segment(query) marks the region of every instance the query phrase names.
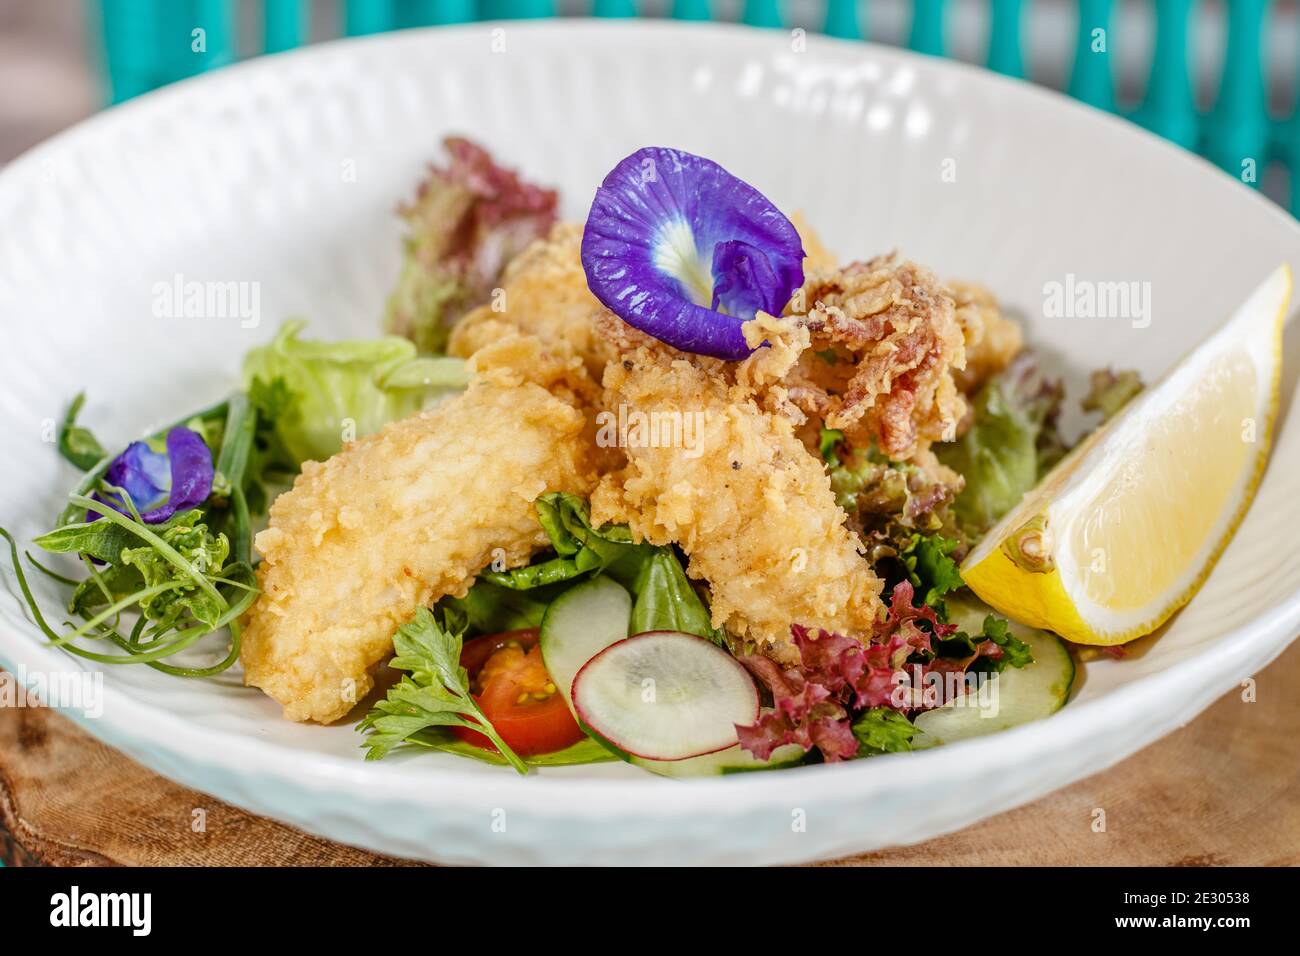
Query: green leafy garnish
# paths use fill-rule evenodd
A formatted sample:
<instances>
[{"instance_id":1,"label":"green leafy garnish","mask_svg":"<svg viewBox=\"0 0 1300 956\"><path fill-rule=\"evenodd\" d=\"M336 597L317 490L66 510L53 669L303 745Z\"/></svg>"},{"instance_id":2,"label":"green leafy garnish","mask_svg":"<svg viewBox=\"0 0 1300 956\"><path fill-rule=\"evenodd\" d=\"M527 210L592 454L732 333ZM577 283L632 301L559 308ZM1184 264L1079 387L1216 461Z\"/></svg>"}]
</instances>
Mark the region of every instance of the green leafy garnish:
<instances>
[{"instance_id":1,"label":"green leafy garnish","mask_svg":"<svg viewBox=\"0 0 1300 956\"><path fill-rule=\"evenodd\" d=\"M244 359L244 383L258 403L275 408L275 435L294 464L307 460L325 460L340 450L345 440L373 434L384 424L417 413L431 399L464 386L468 380L464 362L450 358L433 367L416 357L416 348L410 341L396 336L332 342L306 340L298 337L306 323L299 320L284 323L270 344L250 351Z\"/></svg>"},{"instance_id":2,"label":"green leafy garnish","mask_svg":"<svg viewBox=\"0 0 1300 956\"><path fill-rule=\"evenodd\" d=\"M674 552L666 547L657 550L644 564L633 588L634 599L629 633L636 634L650 631L669 630L692 634L712 641L720 646L726 647L725 636L717 629L713 628L709 612L688 579Z\"/></svg>"},{"instance_id":3,"label":"green leafy garnish","mask_svg":"<svg viewBox=\"0 0 1300 956\"><path fill-rule=\"evenodd\" d=\"M958 522L971 539L978 538L1023 498L1064 454L1065 447L1055 428L1063 393L1059 383L1044 378L1026 356L982 386L973 403L973 424L957 441L933 446L941 461L964 477L965 485L952 506Z\"/></svg>"},{"instance_id":4,"label":"green leafy garnish","mask_svg":"<svg viewBox=\"0 0 1300 956\"><path fill-rule=\"evenodd\" d=\"M61 452L76 465L91 462L52 530L32 540L46 552L77 555L87 575L79 580L49 569L28 555L29 564L71 590L67 608L83 622L58 631L47 622L28 586L15 542L7 532L13 566L32 617L50 642L74 655L108 664L142 663L167 673L182 676L211 676L228 668L238 659L241 642L240 619L259 593L252 567L250 517L245 494L260 466L255 438L259 422L257 410L243 393L145 435L144 440L156 448L173 428L183 426L199 433L216 451L213 491L207 501L157 524L145 524L127 494L106 484L103 478L111 460L88 432L78 431L75 422L83 402L80 396L72 404L60 435ZM182 666L166 662L209 634L229 628L229 647L220 660L208 666ZM128 512L122 513L93 499L91 494L112 495ZM82 641L104 640L122 653L100 653ZM125 612L139 615L125 634L117 629Z\"/></svg>"},{"instance_id":5,"label":"green leafy garnish","mask_svg":"<svg viewBox=\"0 0 1300 956\"><path fill-rule=\"evenodd\" d=\"M836 451L837 447L845 440L844 432L840 430L821 427L819 437L819 448L821 456L829 468L835 469L841 467L841 460Z\"/></svg>"},{"instance_id":6,"label":"green leafy garnish","mask_svg":"<svg viewBox=\"0 0 1300 956\"><path fill-rule=\"evenodd\" d=\"M838 505L848 513L850 527L861 535L870 548L881 545L897 550L901 549L914 533L930 534L946 529L950 524L948 509L954 494L949 486L910 463L891 462L872 449L864 451L839 444L834 453L838 462L829 468L831 487Z\"/></svg>"},{"instance_id":7,"label":"green leafy garnish","mask_svg":"<svg viewBox=\"0 0 1300 956\"><path fill-rule=\"evenodd\" d=\"M1108 368L1091 372L1090 391L1081 401L1081 407L1086 412L1099 412L1103 423L1109 420L1143 390L1144 386L1138 372L1134 370L1115 371Z\"/></svg>"},{"instance_id":8,"label":"green leafy garnish","mask_svg":"<svg viewBox=\"0 0 1300 956\"><path fill-rule=\"evenodd\" d=\"M513 628L493 626L508 621L515 627L537 626L546 603L568 584L592 574L607 574L634 594L632 633L654 630L678 630L724 644L723 634L712 627L709 611L689 581L673 548L634 542L627 526L592 527L587 504L580 496L558 492L542 495L536 503L540 523L551 541L556 556L510 571L484 571L464 599L441 602L441 606L456 607L468 614L471 632L487 632ZM535 605L508 600L503 592L520 591L537 598Z\"/></svg>"},{"instance_id":9,"label":"green leafy garnish","mask_svg":"<svg viewBox=\"0 0 1300 956\"><path fill-rule=\"evenodd\" d=\"M498 766L508 765L508 761L498 753L460 739L447 728L431 727L413 734L405 743L443 752L469 757ZM607 748L592 738L585 738L562 750L519 757L529 767L568 766L616 761L620 759Z\"/></svg>"},{"instance_id":10,"label":"green leafy garnish","mask_svg":"<svg viewBox=\"0 0 1300 956\"><path fill-rule=\"evenodd\" d=\"M859 756L869 756L913 750L912 739L922 732L902 713L886 706L877 706L863 712L851 725L852 732L859 742Z\"/></svg>"},{"instance_id":11,"label":"green leafy garnish","mask_svg":"<svg viewBox=\"0 0 1300 956\"><path fill-rule=\"evenodd\" d=\"M466 623L468 634L480 634L539 627L550 600L539 597L539 591L510 588L479 578L463 598L445 597L437 605L443 612L458 614ZM548 594L551 589L540 589Z\"/></svg>"},{"instance_id":12,"label":"green leafy garnish","mask_svg":"<svg viewBox=\"0 0 1300 956\"><path fill-rule=\"evenodd\" d=\"M921 598L921 603L941 610L943 606L942 596L964 586L956 561L950 556L959 542L937 535L926 536L914 534L900 556L910 581Z\"/></svg>"},{"instance_id":13,"label":"green leafy garnish","mask_svg":"<svg viewBox=\"0 0 1300 956\"><path fill-rule=\"evenodd\" d=\"M381 759L393 749L429 728L463 727L477 731L489 739L503 758L520 773L527 773L527 765L502 739L483 714L470 692L468 673L459 663L463 644L462 629L441 624L428 608L419 608L411 622L398 628L394 636L395 657L388 663L390 667L408 672L367 715L357 728L369 734L367 742L367 759Z\"/></svg>"},{"instance_id":14,"label":"green leafy garnish","mask_svg":"<svg viewBox=\"0 0 1300 956\"><path fill-rule=\"evenodd\" d=\"M973 658L967 670L974 672L984 671L1001 672L1008 667L1021 668L1033 662L1032 652L1027 644L1010 633L1008 621L990 614L985 617L980 633L973 635L960 630L936 645L940 656L962 659ZM990 641L1002 648L1002 655L996 659L979 654L980 645L986 641Z\"/></svg>"},{"instance_id":15,"label":"green leafy garnish","mask_svg":"<svg viewBox=\"0 0 1300 956\"><path fill-rule=\"evenodd\" d=\"M196 622L212 628L220 617L226 603L199 587L196 572L210 582L221 579L230 570L226 565L230 545L224 535L213 536L200 521L201 511L194 509L178 514L164 524L154 526L157 533L190 567L184 572L149 545L121 548L113 562L100 574L80 582L73 593L69 610L82 613L140 592L152 595L138 598L138 604L144 618L168 630L187 622ZM77 545L95 525L111 523L100 521L83 530L78 526L68 526L34 540L35 544L51 552L82 550ZM123 528L112 526L129 535Z\"/></svg>"},{"instance_id":16,"label":"green leafy garnish","mask_svg":"<svg viewBox=\"0 0 1300 956\"><path fill-rule=\"evenodd\" d=\"M484 149L457 136L444 140L447 156L446 164L431 164L412 201L398 207L404 223L403 260L397 283L388 301L385 316L385 330L411 339L423 354L443 352L452 326L467 311L492 299L506 265L535 240L546 236L555 220L556 194L520 180L516 173L499 166Z\"/></svg>"},{"instance_id":17,"label":"green leafy garnish","mask_svg":"<svg viewBox=\"0 0 1300 956\"><path fill-rule=\"evenodd\" d=\"M592 527L587 504L581 497L572 494L555 492L539 496L536 505L540 523L550 539L556 557L520 568L502 572L486 571L479 578L513 589L533 589L568 581L592 572L608 572L626 586L631 587L643 564L656 551L651 545L634 544L629 530L624 526Z\"/></svg>"},{"instance_id":18,"label":"green leafy garnish","mask_svg":"<svg viewBox=\"0 0 1300 956\"><path fill-rule=\"evenodd\" d=\"M57 441L60 454L68 461L83 471L88 471L105 459L107 454L100 443L89 429L75 424L85 401L85 392L78 394L70 405L58 432Z\"/></svg>"},{"instance_id":19,"label":"green leafy garnish","mask_svg":"<svg viewBox=\"0 0 1300 956\"><path fill-rule=\"evenodd\" d=\"M220 422L226 417L230 400L223 400L207 408L174 421L144 436L144 440L152 444L162 443L169 432L176 427L188 427L204 436L211 443L211 436L215 430L220 428ZM84 474L73 491L73 495L86 496L101 488L104 476L112 459L106 455ZM59 515L55 525L75 523L85 519L86 508L74 504L70 501Z\"/></svg>"}]
</instances>

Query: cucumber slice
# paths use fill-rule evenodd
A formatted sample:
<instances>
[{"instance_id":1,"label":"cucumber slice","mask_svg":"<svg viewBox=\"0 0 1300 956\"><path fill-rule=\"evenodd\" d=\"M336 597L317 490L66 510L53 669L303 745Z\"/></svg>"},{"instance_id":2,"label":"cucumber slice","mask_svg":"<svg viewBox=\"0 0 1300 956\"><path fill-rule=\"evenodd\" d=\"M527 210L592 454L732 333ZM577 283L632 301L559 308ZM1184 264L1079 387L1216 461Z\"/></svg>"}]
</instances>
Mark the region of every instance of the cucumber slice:
<instances>
[{"instance_id":1,"label":"cucumber slice","mask_svg":"<svg viewBox=\"0 0 1300 956\"><path fill-rule=\"evenodd\" d=\"M736 744L736 726L754 723L761 706L757 689L745 668L733 656L703 638L673 630L639 634L611 645L587 662L573 680L572 699L580 722L627 755L655 760L674 761L723 750Z\"/></svg>"},{"instance_id":2,"label":"cucumber slice","mask_svg":"<svg viewBox=\"0 0 1300 956\"><path fill-rule=\"evenodd\" d=\"M539 642L546 669L574 713L571 690L574 677L589 660L609 646L627 637L632 609L632 599L627 590L610 578L601 576L578 584L556 597L544 614L539 633Z\"/></svg>"},{"instance_id":3,"label":"cucumber slice","mask_svg":"<svg viewBox=\"0 0 1300 956\"><path fill-rule=\"evenodd\" d=\"M630 757L629 762L658 775L675 778L683 778L720 775L795 766L801 763L807 754L799 744L788 744L776 749L768 760L761 760L737 744L717 752L675 761L649 760L638 757Z\"/></svg>"},{"instance_id":4,"label":"cucumber slice","mask_svg":"<svg viewBox=\"0 0 1300 956\"><path fill-rule=\"evenodd\" d=\"M913 722L927 737L923 744L945 743L996 732L1049 716L1067 701L1075 674L1074 662L1063 642L1052 633L1009 620L1009 632L1030 646L1034 662L1023 668L1009 668L998 674L990 693L996 693L996 706L982 707L967 699L959 699L917 716ZM987 605L972 599L957 599L949 597L947 603L950 621L969 633L979 633L986 614L995 613Z\"/></svg>"}]
</instances>

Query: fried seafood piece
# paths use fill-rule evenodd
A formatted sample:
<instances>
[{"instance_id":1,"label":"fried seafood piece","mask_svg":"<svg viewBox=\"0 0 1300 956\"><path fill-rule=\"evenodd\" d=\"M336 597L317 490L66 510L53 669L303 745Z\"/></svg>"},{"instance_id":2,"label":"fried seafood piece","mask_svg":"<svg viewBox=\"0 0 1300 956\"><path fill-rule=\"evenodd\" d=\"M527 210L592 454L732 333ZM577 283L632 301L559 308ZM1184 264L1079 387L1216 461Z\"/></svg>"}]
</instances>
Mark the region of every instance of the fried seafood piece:
<instances>
[{"instance_id":1,"label":"fried seafood piece","mask_svg":"<svg viewBox=\"0 0 1300 956\"><path fill-rule=\"evenodd\" d=\"M800 237L805 253L803 264L806 273L818 270L829 270L836 268L837 260L833 253L827 248L814 228L809 224L801 211L796 210L789 217Z\"/></svg>"},{"instance_id":2,"label":"fried seafood piece","mask_svg":"<svg viewBox=\"0 0 1300 956\"><path fill-rule=\"evenodd\" d=\"M790 400L829 428L843 430L850 441L863 445L873 442L891 460L908 460L932 442L952 438L966 406L953 378L966 364L965 338L951 297L929 270L891 255L849 264L841 269L813 271L791 303L790 314L810 330L812 345L786 379Z\"/></svg>"},{"instance_id":3,"label":"fried seafood piece","mask_svg":"<svg viewBox=\"0 0 1300 956\"><path fill-rule=\"evenodd\" d=\"M1023 334L1019 324L1003 314L993 293L981 284L950 280L946 288L954 301L956 317L964 335L966 351L966 367L953 373L958 388L969 396L989 378L1006 368L1023 347Z\"/></svg>"},{"instance_id":4,"label":"fried seafood piece","mask_svg":"<svg viewBox=\"0 0 1300 956\"><path fill-rule=\"evenodd\" d=\"M248 615L241 656L246 683L261 688L283 706L286 718L327 723L343 717L373 686L373 670L392 653L392 633L418 609L448 595L463 596L479 570L498 557L509 567L523 564L547 543L532 504L541 493L559 490L587 495L595 483L592 422L575 406L586 375L575 361L556 360L535 338L516 335L499 341L471 358L476 376L464 394L353 443L324 463L307 462L292 489L273 502L269 527L255 539L263 558L258 574L262 594Z\"/></svg>"},{"instance_id":5,"label":"fried seafood piece","mask_svg":"<svg viewBox=\"0 0 1300 956\"><path fill-rule=\"evenodd\" d=\"M550 346L562 342L581 358L595 381L599 380L605 365L614 354L608 344L596 331L594 319L604 308L589 290L580 257L582 226L572 223L558 223L545 240L536 241L510 263L505 272L500 294L494 294L494 301L470 312L453 328L448 345L450 354L467 357L497 335L504 325L535 336Z\"/></svg>"},{"instance_id":6,"label":"fried seafood piece","mask_svg":"<svg viewBox=\"0 0 1300 956\"><path fill-rule=\"evenodd\" d=\"M689 557L688 574L709 584L713 624L758 644L780 660L795 653L789 641L792 622L818 626L860 638L869 635L880 606L881 582L861 555L858 542L845 527L846 514L837 505L822 462L811 455L796 436L793 420L760 407L751 384L778 370L750 367L748 363L773 361L766 354L736 365L683 353L632 330L609 312L599 322L621 354L605 372L606 408L621 409L619 439L628 460L625 470L603 477L591 499L593 522L628 523L635 537L660 545L676 542ZM770 325L759 331L770 337L780 332Z\"/></svg>"}]
</instances>

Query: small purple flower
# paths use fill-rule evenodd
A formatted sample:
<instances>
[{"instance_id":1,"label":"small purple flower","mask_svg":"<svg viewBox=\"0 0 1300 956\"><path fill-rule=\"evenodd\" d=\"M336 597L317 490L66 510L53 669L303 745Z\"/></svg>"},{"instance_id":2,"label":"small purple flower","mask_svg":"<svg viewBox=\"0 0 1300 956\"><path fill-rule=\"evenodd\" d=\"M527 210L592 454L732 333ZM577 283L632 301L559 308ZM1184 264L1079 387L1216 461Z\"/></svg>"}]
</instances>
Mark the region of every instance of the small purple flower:
<instances>
[{"instance_id":1,"label":"small purple flower","mask_svg":"<svg viewBox=\"0 0 1300 956\"><path fill-rule=\"evenodd\" d=\"M186 427L176 427L167 434L165 453L154 452L144 441L135 442L110 463L104 477L105 483L125 490L138 510L143 521L152 524L165 522L177 512L201 504L210 496L214 475L214 467L210 449L198 433ZM124 514L130 513L125 503L114 495L103 496L96 494L96 499ZM91 513L87 518L94 521L100 515Z\"/></svg>"},{"instance_id":2,"label":"small purple flower","mask_svg":"<svg viewBox=\"0 0 1300 956\"><path fill-rule=\"evenodd\" d=\"M766 197L710 160L689 153L648 146L623 159L606 177L595 195L583 236L581 256L591 292L608 308L633 326L681 350L735 360L751 354L740 327L760 310L777 316L803 281L803 247L796 228Z\"/></svg>"}]
</instances>

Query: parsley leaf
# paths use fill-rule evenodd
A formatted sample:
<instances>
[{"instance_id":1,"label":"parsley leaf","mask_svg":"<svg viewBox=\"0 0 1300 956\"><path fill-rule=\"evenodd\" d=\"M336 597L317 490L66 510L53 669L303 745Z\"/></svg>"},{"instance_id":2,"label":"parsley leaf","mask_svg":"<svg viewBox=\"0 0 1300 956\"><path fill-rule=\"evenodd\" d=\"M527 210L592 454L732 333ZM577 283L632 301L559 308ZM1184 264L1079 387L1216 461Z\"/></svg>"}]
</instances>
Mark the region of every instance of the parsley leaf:
<instances>
[{"instance_id":1,"label":"parsley leaf","mask_svg":"<svg viewBox=\"0 0 1300 956\"><path fill-rule=\"evenodd\" d=\"M938 535L923 536L914 533L900 556L910 581L923 604L940 610L943 606L942 595L962 588L964 584L959 572L957 562L950 557L958 542Z\"/></svg>"},{"instance_id":2,"label":"parsley leaf","mask_svg":"<svg viewBox=\"0 0 1300 956\"><path fill-rule=\"evenodd\" d=\"M1003 651L1001 658L990 662L991 669L1001 672L1007 667L1021 668L1033 662L1032 652L1027 644L1010 633L1008 621L988 614L983 625L983 637L1000 646Z\"/></svg>"},{"instance_id":3,"label":"parsley leaf","mask_svg":"<svg viewBox=\"0 0 1300 956\"><path fill-rule=\"evenodd\" d=\"M396 654L388 666L408 672L366 716L357 729L369 733L367 759L381 759L395 747L430 727L466 727L483 734L495 745L501 756L521 773L527 773L527 765L502 739L486 718L470 693L468 674L460 664L463 631L459 628L441 625L430 610L422 606L410 622L398 628L394 636Z\"/></svg>"},{"instance_id":4,"label":"parsley leaf","mask_svg":"<svg viewBox=\"0 0 1300 956\"><path fill-rule=\"evenodd\" d=\"M1032 652L1027 644L1010 633L1008 621L989 613L984 619L981 631L974 636L964 631L959 631L938 644L939 656L955 658L976 657L968 669L972 671L985 671L1002 672L1008 667L1021 668L1033 662ZM1002 649L1002 654L996 659L979 654L979 645L991 641Z\"/></svg>"}]
</instances>

